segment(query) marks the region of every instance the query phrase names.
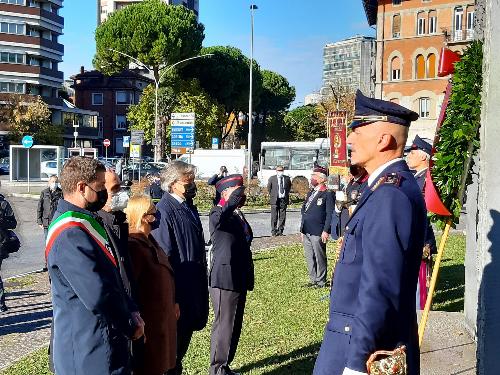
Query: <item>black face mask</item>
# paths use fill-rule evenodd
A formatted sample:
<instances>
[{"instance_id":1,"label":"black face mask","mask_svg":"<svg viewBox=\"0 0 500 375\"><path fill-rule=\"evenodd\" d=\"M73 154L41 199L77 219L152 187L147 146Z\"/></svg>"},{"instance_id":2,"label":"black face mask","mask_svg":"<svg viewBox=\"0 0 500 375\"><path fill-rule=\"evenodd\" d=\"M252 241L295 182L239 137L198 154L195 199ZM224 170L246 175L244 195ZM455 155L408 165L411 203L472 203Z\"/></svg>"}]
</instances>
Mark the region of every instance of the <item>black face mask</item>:
<instances>
[{"instance_id":1,"label":"black face mask","mask_svg":"<svg viewBox=\"0 0 500 375\"><path fill-rule=\"evenodd\" d=\"M153 222L149 223L152 231L153 230L158 229L160 225L161 216L159 212L160 211L156 211L154 215L155 216L155 220Z\"/></svg>"},{"instance_id":2,"label":"black face mask","mask_svg":"<svg viewBox=\"0 0 500 375\"><path fill-rule=\"evenodd\" d=\"M87 186L97 194L97 201L93 202L89 202L87 201L86 209L91 212L96 212L102 209L105 205L108 199L108 194L106 189L100 190L101 191L96 191L91 187L88 184Z\"/></svg>"},{"instance_id":3,"label":"black face mask","mask_svg":"<svg viewBox=\"0 0 500 375\"><path fill-rule=\"evenodd\" d=\"M196 196L197 190L196 184L194 182L185 187L184 198L185 196L186 200L192 200Z\"/></svg>"}]
</instances>

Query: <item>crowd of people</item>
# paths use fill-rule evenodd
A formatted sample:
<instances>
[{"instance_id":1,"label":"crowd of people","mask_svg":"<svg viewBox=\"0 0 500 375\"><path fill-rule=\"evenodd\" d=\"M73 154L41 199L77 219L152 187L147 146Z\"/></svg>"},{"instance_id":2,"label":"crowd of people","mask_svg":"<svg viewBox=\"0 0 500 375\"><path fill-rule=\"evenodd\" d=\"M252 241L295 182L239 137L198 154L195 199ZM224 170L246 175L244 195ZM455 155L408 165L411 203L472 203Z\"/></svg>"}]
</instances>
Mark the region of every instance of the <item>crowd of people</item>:
<instances>
[{"instance_id":1,"label":"crowd of people","mask_svg":"<svg viewBox=\"0 0 500 375\"><path fill-rule=\"evenodd\" d=\"M64 164L60 177L51 176L39 199L37 221L46 238L45 258L52 290L53 320L50 347L51 370L58 375L82 374L145 375L182 374L184 358L194 332L206 328L210 301L214 312L210 343L209 375L235 375L231 368L242 329L247 292L254 289L254 272L251 249L253 230L241 210L246 200L243 175L229 174L224 166L208 182L215 187L216 195L209 216L210 239L205 239L199 213L193 202L197 192L195 180L196 166L174 160L157 176L153 176L145 193L130 195L115 171L106 169L98 160L74 156ZM350 181L333 193L327 188L328 170L317 165L312 172L311 188L302 205L300 231L309 279L308 287L322 288L330 286L330 310L322 344L314 369L314 375L358 375L367 373L367 359L378 350L393 350L404 345L409 375L419 374L416 310L425 306L432 254L436 251L434 234L427 218L423 197L432 145L416 136L406 162L402 157L411 123L418 115L394 103L368 98L357 92L354 120L348 140L351 147ZM292 183L283 166L278 166L267 184L271 207L271 236L283 236ZM17 224L9 203L0 195L0 245ZM326 245L329 238L339 239L338 260L332 280L328 280ZM3 285L0 277L0 311L6 311ZM209 262L205 251L207 242L211 247Z\"/></svg>"}]
</instances>

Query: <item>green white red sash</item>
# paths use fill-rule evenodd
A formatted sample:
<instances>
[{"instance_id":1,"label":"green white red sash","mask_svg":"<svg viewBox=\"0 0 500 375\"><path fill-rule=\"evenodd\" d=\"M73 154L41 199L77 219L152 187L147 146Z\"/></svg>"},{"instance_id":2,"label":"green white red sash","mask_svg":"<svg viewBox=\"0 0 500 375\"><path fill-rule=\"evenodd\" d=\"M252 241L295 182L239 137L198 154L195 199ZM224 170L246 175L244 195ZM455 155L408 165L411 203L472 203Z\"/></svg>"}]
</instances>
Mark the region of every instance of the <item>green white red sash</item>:
<instances>
[{"instance_id":1,"label":"green white red sash","mask_svg":"<svg viewBox=\"0 0 500 375\"><path fill-rule=\"evenodd\" d=\"M48 229L48 233L46 241L46 246L45 255L47 260L55 240L65 229L78 227L85 231L98 245L100 249L104 252L108 259L112 262L114 266L117 266L117 262L110 248L107 234L104 228L91 216L82 212L68 211L53 220Z\"/></svg>"}]
</instances>

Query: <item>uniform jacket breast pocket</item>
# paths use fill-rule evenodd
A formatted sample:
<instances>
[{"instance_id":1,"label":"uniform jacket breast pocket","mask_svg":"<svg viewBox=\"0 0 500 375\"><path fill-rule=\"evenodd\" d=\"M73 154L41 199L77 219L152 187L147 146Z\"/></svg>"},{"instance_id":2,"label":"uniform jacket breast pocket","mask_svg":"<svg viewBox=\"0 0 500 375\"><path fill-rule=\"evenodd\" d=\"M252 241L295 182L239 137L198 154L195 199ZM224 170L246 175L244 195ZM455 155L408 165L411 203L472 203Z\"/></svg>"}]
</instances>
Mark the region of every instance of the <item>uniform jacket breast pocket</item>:
<instances>
[{"instance_id":1,"label":"uniform jacket breast pocket","mask_svg":"<svg viewBox=\"0 0 500 375\"><path fill-rule=\"evenodd\" d=\"M358 222L357 221L353 222L351 220L345 228L344 234L342 251L340 255L339 263L349 264L355 261L356 255L356 230Z\"/></svg>"}]
</instances>

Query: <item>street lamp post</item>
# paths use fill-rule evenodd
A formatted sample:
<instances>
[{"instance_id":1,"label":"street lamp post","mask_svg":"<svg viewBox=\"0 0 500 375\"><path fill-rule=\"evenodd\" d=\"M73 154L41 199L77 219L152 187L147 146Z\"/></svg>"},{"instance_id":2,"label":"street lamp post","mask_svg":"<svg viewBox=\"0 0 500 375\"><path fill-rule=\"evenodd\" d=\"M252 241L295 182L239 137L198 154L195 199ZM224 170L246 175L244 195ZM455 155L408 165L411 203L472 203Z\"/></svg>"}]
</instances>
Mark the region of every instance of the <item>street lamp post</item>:
<instances>
[{"instance_id":1,"label":"street lamp post","mask_svg":"<svg viewBox=\"0 0 500 375\"><path fill-rule=\"evenodd\" d=\"M254 21L254 10L258 9L257 5L254 4L250 5L251 21L251 37L250 60L250 71L249 94L249 121L248 144L248 172L248 186L250 186L252 175L253 170L252 165L252 134L253 116L252 118L253 111L252 107L253 81L253 43Z\"/></svg>"},{"instance_id":2,"label":"street lamp post","mask_svg":"<svg viewBox=\"0 0 500 375\"><path fill-rule=\"evenodd\" d=\"M176 66L184 62L204 57L210 57L214 54L208 54L200 55L184 59L173 64L168 66L164 66L159 68L158 73L161 73L157 79L153 69L148 66L144 63L137 59L127 54L117 50L111 49L107 49L109 50L130 58L132 60L140 66L147 70L153 78L155 83L155 123L154 136L155 140L154 149L154 161L157 162L159 158L159 146L157 142L158 136L158 97L159 87L161 80L167 72Z\"/></svg>"}]
</instances>

